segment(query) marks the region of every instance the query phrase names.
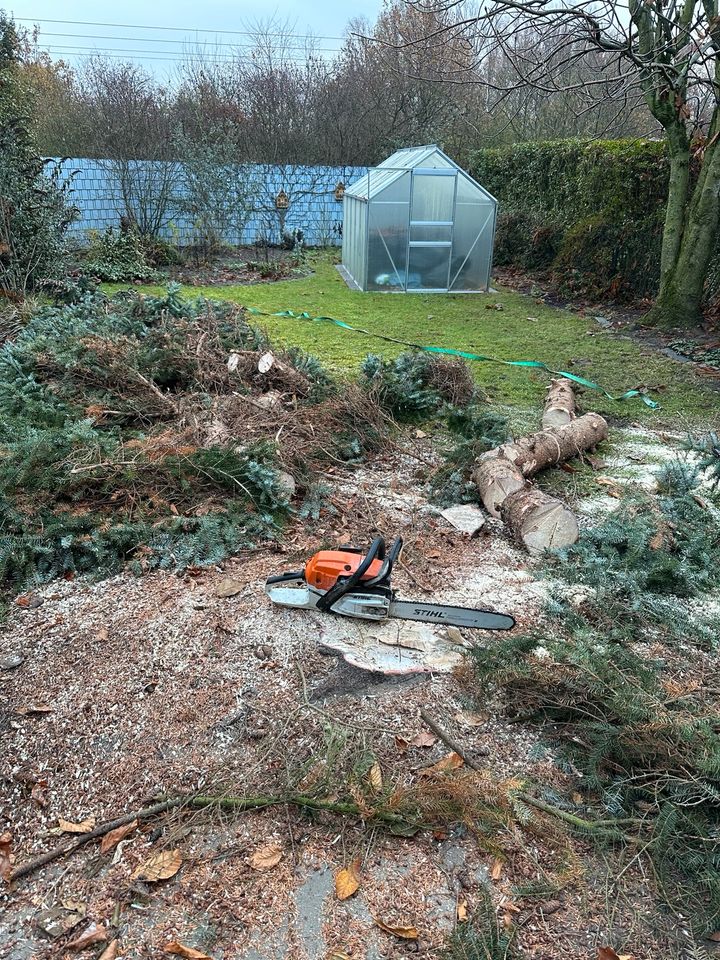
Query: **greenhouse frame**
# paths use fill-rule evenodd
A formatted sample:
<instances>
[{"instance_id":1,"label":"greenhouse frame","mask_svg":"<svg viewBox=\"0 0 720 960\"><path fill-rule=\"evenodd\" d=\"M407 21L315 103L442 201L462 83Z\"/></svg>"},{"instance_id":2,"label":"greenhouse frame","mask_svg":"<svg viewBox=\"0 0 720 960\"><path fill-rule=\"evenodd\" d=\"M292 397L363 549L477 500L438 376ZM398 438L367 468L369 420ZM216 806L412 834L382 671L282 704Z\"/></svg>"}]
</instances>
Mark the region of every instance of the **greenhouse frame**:
<instances>
[{"instance_id":1,"label":"greenhouse frame","mask_svg":"<svg viewBox=\"0 0 720 960\"><path fill-rule=\"evenodd\" d=\"M497 200L448 157L436 144L398 150L346 189L343 198L343 238L341 272L351 288L364 291L469 293L489 290L497 207Z\"/></svg>"}]
</instances>

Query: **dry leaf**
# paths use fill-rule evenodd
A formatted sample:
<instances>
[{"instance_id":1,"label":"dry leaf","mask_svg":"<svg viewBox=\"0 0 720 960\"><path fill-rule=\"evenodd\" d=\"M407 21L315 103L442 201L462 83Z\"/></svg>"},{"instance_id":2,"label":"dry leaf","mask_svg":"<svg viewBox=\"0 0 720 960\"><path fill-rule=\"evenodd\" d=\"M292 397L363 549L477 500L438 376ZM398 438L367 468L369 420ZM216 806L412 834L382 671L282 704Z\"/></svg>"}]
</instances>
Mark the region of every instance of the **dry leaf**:
<instances>
[{"instance_id":1,"label":"dry leaf","mask_svg":"<svg viewBox=\"0 0 720 960\"><path fill-rule=\"evenodd\" d=\"M466 901L462 900L458 902L457 909L457 918L458 922L466 922L468 919L468 913Z\"/></svg>"},{"instance_id":2,"label":"dry leaf","mask_svg":"<svg viewBox=\"0 0 720 960\"><path fill-rule=\"evenodd\" d=\"M368 772L367 776L367 780L374 793L378 793L382 790L383 782L382 772L379 763L374 763Z\"/></svg>"},{"instance_id":3,"label":"dry leaf","mask_svg":"<svg viewBox=\"0 0 720 960\"><path fill-rule=\"evenodd\" d=\"M138 825L138 820L133 820L132 822L121 826L108 832L103 838L101 842L100 849L101 854L106 854L111 850L121 841L136 829Z\"/></svg>"},{"instance_id":4,"label":"dry leaf","mask_svg":"<svg viewBox=\"0 0 720 960\"><path fill-rule=\"evenodd\" d=\"M234 372L237 368L241 359L240 355L236 352L231 352L228 358L227 364L227 368L230 373Z\"/></svg>"},{"instance_id":5,"label":"dry leaf","mask_svg":"<svg viewBox=\"0 0 720 960\"><path fill-rule=\"evenodd\" d=\"M487 722L488 718L486 714L470 711L460 711L455 715L455 719L463 725L473 727L478 727L483 725Z\"/></svg>"},{"instance_id":6,"label":"dry leaf","mask_svg":"<svg viewBox=\"0 0 720 960\"><path fill-rule=\"evenodd\" d=\"M715 942L720 942L720 931L715 931L705 936L707 940Z\"/></svg>"},{"instance_id":7,"label":"dry leaf","mask_svg":"<svg viewBox=\"0 0 720 960\"><path fill-rule=\"evenodd\" d=\"M420 776L436 775L436 774L449 772L463 766L464 762L463 758L456 752L452 751L442 758L438 762L431 766L418 771Z\"/></svg>"},{"instance_id":8,"label":"dry leaf","mask_svg":"<svg viewBox=\"0 0 720 960\"><path fill-rule=\"evenodd\" d=\"M410 741L410 745L419 748L425 748L432 747L437 741L437 737L428 731L423 731Z\"/></svg>"},{"instance_id":9,"label":"dry leaf","mask_svg":"<svg viewBox=\"0 0 720 960\"><path fill-rule=\"evenodd\" d=\"M279 844L270 844L255 851L250 862L251 867L257 870L267 870L273 868L279 863L285 853Z\"/></svg>"},{"instance_id":10,"label":"dry leaf","mask_svg":"<svg viewBox=\"0 0 720 960\"><path fill-rule=\"evenodd\" d=\"M95 826L96 821L96 817L91 817L81 822L77 823L66 820L60 817L58 820L58 824L61 831L65 833L76 833L80 834L92 831Z\"/></svg>"},{"instance_id":11,"label":"dry leaf","mask_svg":"<svg viewBox=\"0 0 720 960\"><path fill-rule=\"evenodd\" d=\"M490 872L491 878L496 881L500 878L503 869L504 861L499 858L495 858L493 861Z\"/></svg>"},{"instance_id":12,"label":"dry leaf","mask_svg":"<svg viewBox=\"0 0 720 960\"><path fill-rule=\"evenodd\" d=\"M244 589L244 585L238 581L230 578L225 578L215 587L214 592L215 596L222 598L228 598L237 595Z\"/></svg>"},{"instance_id":13,"label":"dry leaf","mask_svg":"<svg viewBox=\"0 0 720 960\"><path fill-rule=\"evenodd\" d=\"M26 706L17 708L16 713L23 716L28 715L49 713L52 712L52 707L42 702L34 702Z\"/></svg>"},{"instance_id":14,"label":"dry leaf","mask_svg":"<svg viewBox=\"0 0 720 960\"><path fill-rule=\"evenodd\" d=\"M163 948L163 952L185 958L188 960L213 960L207 954L190 947L184 945L177 941L173 941L166 944Z\"/></svg>"},{"instance_id":15,"label":"dry leaf","mask_svg":"<svg viewBox=\"0 0 720 960\"><path fill-rule=\"evenodd\" d=\"M623 495L623 489L617 482L610 478L606 477L597 477L595 481L598 484L607 488L607 495L615 499L622 499Z\"/></svg>"},{"instance_id":16,"label":"dry leaf","mask_svg":"<svg viewBox=\"0 0 720 960\"><path fill-rule=\"evenodd\" d=\"M355 860L347 867L340 870L335 877L335 889L338 900L346 900L356 892L360 885L360 860Z\"/></svg>"},{"instance_id":17,"label":"dry leaf","mask_svg":"<svg viewBox=\"0 0 720 960\"><path fill-rule=\"evenodd\" d=\"M87 929L76 938L67 944L67 948L80 951L95 944L107 941L107 929L101 924L92 923Z\"/></svg>"},{"instance_id":18,"label":"dry leaf","mask_svg":"<svg viewBox=\"0 0 720 960\"><path fill-rule=\"evenodd\" d=\"M382 930L399 938L414 940L418 938L418 932L416 928L412 926L399 925L395 926L387 923L377 917L373 917L375 924Z\"/></svg>"},{"instance_id":19,"label":"dry leaf","mask_svg":"<svg viewBox=\"0 0 720 960\"><path fill-rule=\"evenodd\" d=\"M182 858L178 849L160 851L143 862L132 874L132 879L153 882L168 879L176 874L182 864Z\"/></svg>"},{"instance_id":20,"label":"dry leaf","mask_svg":"<svg viewBox=\"0 0 720 960\"><path fill-rule=\"evenodd\" d=\"M597 960L633 960L632 955L619 955L611 946L598 947Z\"/></svg>"},{"instance_id":21,"label":"dry leaf","mask_svg":"<svg viewBox=\"0 0 720 960\"><path fill-rule=\"evenodd\" d=\"M6 831L0 837L0 877L9 884L12 871L12 858L11 854L12 836L10 832Z\"/></svg>"},{"instance_id":22,"label":"dry leaf","mask_svg":"<svg viewBox=\"0 0 720 960\"><path fill-rule=\"evenodd\" d=\"M118 939L113 939L104 950L98 959L99 960L116 960L118 952Z\"/></svg>"}]
</instances>

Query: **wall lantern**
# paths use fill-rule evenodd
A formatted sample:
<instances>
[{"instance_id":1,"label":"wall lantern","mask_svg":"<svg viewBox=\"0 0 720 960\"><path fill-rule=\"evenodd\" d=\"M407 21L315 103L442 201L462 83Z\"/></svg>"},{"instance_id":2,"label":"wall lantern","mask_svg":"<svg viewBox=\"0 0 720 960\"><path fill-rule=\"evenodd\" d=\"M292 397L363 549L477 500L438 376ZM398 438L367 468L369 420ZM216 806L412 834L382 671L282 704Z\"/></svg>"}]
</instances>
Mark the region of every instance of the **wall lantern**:
<instances>
[{"instance_id":1,"label":"wall lantern","mask_svg":"<svg viewBox=\"0 0 720 960\"><path fill-rule=\"evenodd\" d=\"M344 196L345 190L345 184L341 181L339 181L336 186L334 192L335 201L342 202Z\"/></svg>"},{"instance_id":2,"label":"wall lantern","mask_svg":"<svg viewBox=\"0 0 720 960\"><path fill-rule=\"evenodd\" d=\"M275 205L277 210L284 210L288 209L289 205L289 197L282 188L278 193L275 199Z\"/></svg>"}]
</instances>

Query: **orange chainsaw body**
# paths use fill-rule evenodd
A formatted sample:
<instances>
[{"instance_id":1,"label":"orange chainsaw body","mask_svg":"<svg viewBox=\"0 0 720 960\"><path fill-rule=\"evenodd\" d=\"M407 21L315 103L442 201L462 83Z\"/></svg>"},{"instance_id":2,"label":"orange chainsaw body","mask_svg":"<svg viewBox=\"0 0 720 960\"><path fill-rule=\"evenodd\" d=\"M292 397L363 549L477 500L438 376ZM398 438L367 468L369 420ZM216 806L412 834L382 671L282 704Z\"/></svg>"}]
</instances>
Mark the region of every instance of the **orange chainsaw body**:
<instances>
[{"instance_id":1,"label":"orange chainsaw body","mask_svg":"<svg viewBox=\"0 0 720 960\"><path fill-rule=\"evenodd\" d=\"M340 577L349 577L355 572L365 558L365 554L342 551L320 551L308 560L305 566L305 579L308 585L318 590L325 592L331 589ZM371 580L379 574L383 565L382 560L374 560L362 577L362 581Z\"/></svg>"}]
</instances>

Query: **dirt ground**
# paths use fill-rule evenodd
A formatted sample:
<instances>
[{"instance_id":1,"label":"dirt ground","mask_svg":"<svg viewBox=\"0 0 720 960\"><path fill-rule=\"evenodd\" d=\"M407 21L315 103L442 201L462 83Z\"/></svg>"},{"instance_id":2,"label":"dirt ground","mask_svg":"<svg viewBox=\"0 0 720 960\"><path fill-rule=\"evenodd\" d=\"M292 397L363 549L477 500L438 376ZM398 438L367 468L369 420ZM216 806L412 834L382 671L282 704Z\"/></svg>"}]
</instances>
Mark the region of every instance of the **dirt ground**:
<instances>
[{"instance_id":1,"label":"dirt ground","mask_svg":"<svg viewBox=\"0 0 720 960\"><path fill-rule=\"evenodd\" d=\"M400 596L493 607L516 616L518 632L531 630L541 614L546 589L497 521L489 520L475 540L455 530L427 503L417 473L431 456L429 441L413 440L359 470L340 469L330 478L338 513L295 524L281 543L232 559L220 568L49 584L13 612L0 640L0 661L23 658L19 666L0 671L1 829L11 833L15 867L58 844L58 820L104 822L183 791L240 797L298 792L334 797L352 789L368 810L365 818L279 805L251 812L182 810L144 821L104 854L96 841L40 869L1 894L0 957L15 960L99 956L115 937L118 957L159 958L174 941L216 960L398 959L412 952L439 958L448 934L468 916L484 917L488 890L498 925L516 927L518 945L534 960L593 958L604 943L636 958L665 955L662 922L638 864L600 853L507 798L526 783L566 796L578 781L573 771L562 770L531 728L503 720L500 704L475 702L464 648L496 641L492 633L392 624L376 628L320 613L274 607L262 591L266 576L296 567L320 546L402 535L407 545L394 582ZM372 817L372 790L387 797L417 790L446 802L446 783L484 796L501 817L471 815L455 825L398 837ZM447 757L450 749L423 724L421 708L439 722L473 763L446 774L422 771ZM140 865L164 851L182 863L170 878L150 882ZM360 888L346 901L336 896L335 874L353 864ZM84 952L71 944L88 930L99 938ZM358 667L380 651L383 672ZM650 454L627 458L647 475Z\"/></svg>"}]
</instances>

